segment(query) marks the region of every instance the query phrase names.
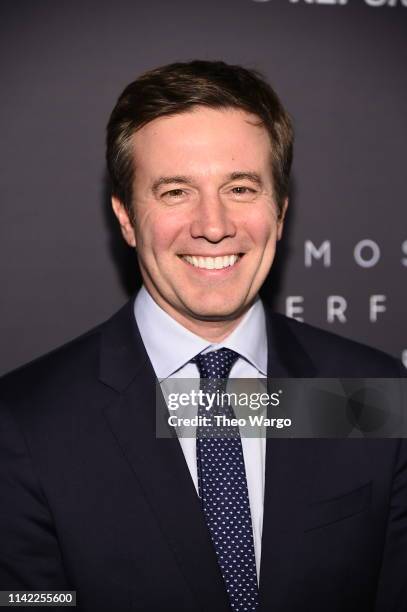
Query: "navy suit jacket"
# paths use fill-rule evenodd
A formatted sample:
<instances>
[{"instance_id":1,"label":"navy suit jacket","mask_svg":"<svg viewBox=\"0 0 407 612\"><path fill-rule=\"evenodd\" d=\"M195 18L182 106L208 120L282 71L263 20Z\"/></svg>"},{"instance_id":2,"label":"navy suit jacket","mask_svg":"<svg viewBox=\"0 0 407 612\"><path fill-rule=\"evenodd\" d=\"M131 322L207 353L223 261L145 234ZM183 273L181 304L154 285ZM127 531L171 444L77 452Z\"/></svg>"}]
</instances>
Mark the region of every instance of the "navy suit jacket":
<instances>
[{"instance_id":1,"label":"navy suit jacket","mask_svg":"<svg viewBox=\"0 0 407 612\"><path fill-rule=\"evenodd\" d=\"M0 589L76 589L79 610L93 612L131 611L226 612L230 610L224 585L193 483L177 439L157 439L155 433L155 376L134 320L132 300L107 322L78 339L6 377L0 382ZM261 610L273 612L319 611L328 612L405 612L407 608L407 455L405 441L394 439L267 439L264 521L260 581ZM269 370L274 377L398 377L401 373L395 360L379 352L270 312L268 318Z\"/></svg>"}]
</instances>

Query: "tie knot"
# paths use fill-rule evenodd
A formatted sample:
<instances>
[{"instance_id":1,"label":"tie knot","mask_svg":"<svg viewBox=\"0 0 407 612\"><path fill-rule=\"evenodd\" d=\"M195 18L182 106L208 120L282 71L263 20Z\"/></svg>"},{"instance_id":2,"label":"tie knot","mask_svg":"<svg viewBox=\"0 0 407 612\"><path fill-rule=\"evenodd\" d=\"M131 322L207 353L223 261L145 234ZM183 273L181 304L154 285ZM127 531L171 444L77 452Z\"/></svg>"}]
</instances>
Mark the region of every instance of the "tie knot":
<instances>
[{"instance_id":1,"label":"tie knot","mask_svg":"<svg viewBox=\"0 0 407 612\"><path fill-rule=\"evenodd\" d=\"M234 364L239 357L239 354L232 350L227 348L221 348L221 349L198 355L191 360L191 362L196 364L199 370L200 378L211 379L227 379Z\"/></svg>"}]
</instances>

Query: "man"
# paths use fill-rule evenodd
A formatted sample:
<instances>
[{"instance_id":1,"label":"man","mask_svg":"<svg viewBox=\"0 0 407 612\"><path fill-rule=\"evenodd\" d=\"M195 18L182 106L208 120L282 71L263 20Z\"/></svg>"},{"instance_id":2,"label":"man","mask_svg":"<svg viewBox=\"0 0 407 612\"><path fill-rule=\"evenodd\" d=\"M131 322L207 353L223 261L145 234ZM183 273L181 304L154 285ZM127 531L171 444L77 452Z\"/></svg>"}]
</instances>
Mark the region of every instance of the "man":
<instances>
[{"instance_id":1,"label":"man","mask_svg":"<svg viewBox=\"0 0 407 612\"><path fill-rule=\"evenodd\" d=\"M125 88L111 116L107 136L107 159L112 181L112 205L126 242L136 249L144 285L139 294L107 322L68 345L5 378L1 384L0 583L3 589L75 589L80 610L169 610L372 611L407 610L407 453L401 440L310 440L244 439L238 434L231 440L158 439L155 433L155 383L171 376L198 379L211 385L229 377L399 377L397 362L379 352L269 312L257 295L273 262L288 203L288 185L292 154L292 123L273 90L254 72L219 62L196 62L169 65L147 73Z\"/></svg>"}]
</instances>

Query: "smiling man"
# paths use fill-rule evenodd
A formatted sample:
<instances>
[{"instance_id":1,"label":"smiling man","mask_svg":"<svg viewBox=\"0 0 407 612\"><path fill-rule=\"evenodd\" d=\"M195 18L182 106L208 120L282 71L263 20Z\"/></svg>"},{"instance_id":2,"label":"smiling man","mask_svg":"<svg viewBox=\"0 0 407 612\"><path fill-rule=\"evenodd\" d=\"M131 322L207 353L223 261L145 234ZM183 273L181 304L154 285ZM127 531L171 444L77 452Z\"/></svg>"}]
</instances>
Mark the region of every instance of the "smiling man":
<instances>
[{"instance_id":1,"label":"smiling man","mask_svg":"<svg viewBox=\"0 0 407 612\"><path fill-rule=\"evenodd\" d=\"M241 437L238 426L229 437L206 438L198 425L196 438L156 437L156 382L174 378L195 379L198 389L216 391L227 378L398 377L401 371L395 360L379 352L273 313L258 295L272 265L287 209L293 138L291 122L273 89L256 72L219 62L198 61L168 65L144 74L125 89L112 112L107 131L107 160L112 182L112 205L126 243L136 250L143 281L143 288L110 320L66 346L7 376L0 384L0 588L12 590L77 590L77 609L96 612L129 611L225 612L229 611L400 612L407 610L407 455L404 441L372 439L292 440ZM234 417L232 408L225 407L225 417Z\"/></svg>"},{"instance_id":2,"label":"smiling man","mask_svg":"<svg viewBox=\"0 0 407 612\"><path fill-rule=\"evenodd\" d=\"M254 301L274 259L276 242L281 237L286 201L278 208L273 185L270 136L257 117L240 109L230 108L209 108L195 105L181 114L159 117L137 130L132 140L135 173L132 192L132 207L130 212L118 196L113 196L113 206L128 244L136 248L146 289L157 304L179 323L195 334L216 341L221 340L235 328Z\"/></svg>"}]
</instances>

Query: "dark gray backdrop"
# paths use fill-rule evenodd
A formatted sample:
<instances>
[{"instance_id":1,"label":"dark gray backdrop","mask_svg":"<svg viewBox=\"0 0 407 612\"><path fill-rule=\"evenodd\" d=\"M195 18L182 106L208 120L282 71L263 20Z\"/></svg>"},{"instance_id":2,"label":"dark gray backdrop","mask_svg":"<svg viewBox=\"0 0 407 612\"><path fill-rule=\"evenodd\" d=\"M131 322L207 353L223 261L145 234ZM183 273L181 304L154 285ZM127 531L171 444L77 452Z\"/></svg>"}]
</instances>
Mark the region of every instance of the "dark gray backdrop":
<instances>
[{"instance_id":1,"label":"dark gray backdrop","mask_svg":"<svg viewBox=\"0 0 407 612\"><path fill-rule=\"evenodd\" d=\"M28 1L2 0L0 17L1 107L1 302L0 313L1 339L0 374L57 346L106 318L123 303L137 283L132 254L123 246L109 210L104 162L104 129L110 111L123 87L143 70L172 61L198 58L221 59L259 69L269 77L295 120L297 134L291 207L286 234L264 295L283 313L291 297L304 320L385 350L401 358L407 348L406 313L407 232L406 219L407 0L269 0L210 0ZM327 321L327 298L338 295L347 302L346 321ZM305 262L305 241L319 248L325 242L325 256ZM372 322L368 305L374 300L387 308ZM362 250L361 240L373 240Z\"/></svg>"}]
</instances>

